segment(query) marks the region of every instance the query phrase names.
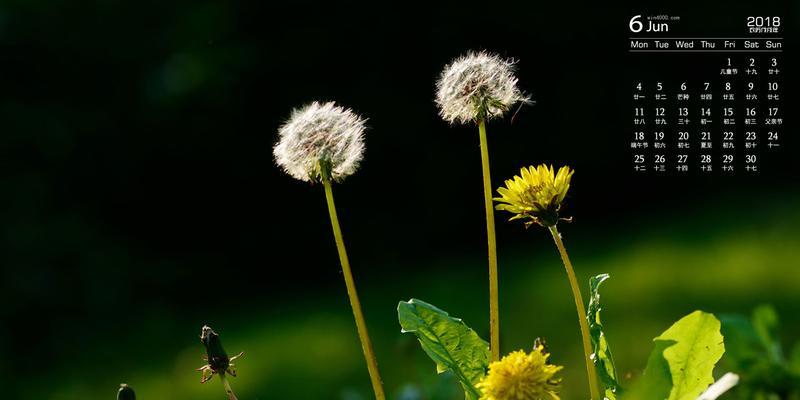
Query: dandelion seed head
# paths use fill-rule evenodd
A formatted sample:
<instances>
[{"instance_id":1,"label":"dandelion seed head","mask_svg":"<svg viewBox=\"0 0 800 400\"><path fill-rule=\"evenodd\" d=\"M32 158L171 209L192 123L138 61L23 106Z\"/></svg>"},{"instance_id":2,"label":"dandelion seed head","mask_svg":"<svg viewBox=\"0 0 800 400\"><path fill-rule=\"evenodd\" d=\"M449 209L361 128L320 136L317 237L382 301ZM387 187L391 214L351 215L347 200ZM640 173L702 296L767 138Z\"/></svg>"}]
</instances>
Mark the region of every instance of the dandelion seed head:
<instances>
[{"instance_id":1,"label":"dandelion seed head","mask_svg":"<svg viewBox=\"0 0 800 400\"><path fill-rule=\"evenodd\" d=\"M303 181L312 182L321 180L324 174L329 174L328 178L338 181L354 173L363 157L364 146L363 135L365 128L365 120L351 110L337 105L333 102L320 103L314 102L293 111L290 117L279 129L279 139L273 150L276 163L290 176Z\"/></svg>"},{"instance_id":2,"label":"dandelion seed head","mask_svg":"<svg viewBox=\"0 0 800 400\"><path fill-rule=\"evenodd\" d=\"M437 83L436 103L439 108L439 114L445 120L451 123L464 123L501 116L515 104L519 102L527 103L530 97L520 91L517 86L518 80L515 75L514 60L510 59L504 59L497 55L483 51L478 52L470 52L454 61L445 67Z\"/></svg>"}]
</instances>

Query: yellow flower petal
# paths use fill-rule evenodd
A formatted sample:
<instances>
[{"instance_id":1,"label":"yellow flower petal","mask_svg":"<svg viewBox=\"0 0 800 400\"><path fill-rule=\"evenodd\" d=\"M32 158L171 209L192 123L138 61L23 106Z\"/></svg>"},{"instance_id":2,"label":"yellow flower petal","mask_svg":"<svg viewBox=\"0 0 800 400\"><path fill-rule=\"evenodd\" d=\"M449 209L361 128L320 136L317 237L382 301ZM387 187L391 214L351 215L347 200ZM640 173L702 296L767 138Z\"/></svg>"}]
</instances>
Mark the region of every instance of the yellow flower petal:
<instances>
[{"instance_id":1,"label":"yellow flower petal","mask_svg":"<svg viewBox=\"0 0 800 400\"><path fill-rule=\"evenodd\" d=\"M502 360L491 363L487 375L476 385L482 392L481 400L526 400L559 399L557 392L560 380L553 377L564 367L548 364L549 354L545 353L543 347L539 346L530 353L522 351L515 351L505 356Z\"/></svg>"},{"instance_id":2,"label":"yellow flower petal","mask_svg":"<svg viewBox=\"0 0 800 400\"><path fill-rule=\"evenodd\" d=\"M569 166L560 167L557 171L551 166L542 164L537 166L522 167L519 175L505 181L505 186L496 190L501 197L493 199L500 203L506 203L511 205L500 209L499 205L496 209L518 214L514 219L527 217L542 225L551 226L558 222L558 211L569 189L571 178L574 172Z\"/></svg>"}]
</instances>

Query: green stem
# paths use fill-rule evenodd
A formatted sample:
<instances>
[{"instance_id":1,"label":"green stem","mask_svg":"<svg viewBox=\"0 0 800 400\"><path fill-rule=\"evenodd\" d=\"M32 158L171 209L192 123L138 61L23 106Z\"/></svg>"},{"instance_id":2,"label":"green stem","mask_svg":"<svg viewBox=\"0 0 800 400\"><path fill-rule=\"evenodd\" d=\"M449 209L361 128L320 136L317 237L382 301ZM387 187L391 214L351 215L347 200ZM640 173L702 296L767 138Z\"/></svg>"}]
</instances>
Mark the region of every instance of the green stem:
<instances>
[{"instance_id":1,"label":"green stem","mask_svg":"<svg viewBox=\"0 0 800 400\"><path fill-rule=\"evenodd\" d=\"M341 231L335 206L333 194L330 179L323 177L323 183L325 191L330 219L338 251L348 295L355 320L358 333L368 369L374 392L377 400L384 400L385 396L377 363L367 329L360 302L357 293Z\"/></svg>"},{"instance_id":2,"label":"green stem","mask_svg":"<svg viewBox=\"0 0 800 400\"><path fill-rule=\"evenodd\" d=\"M480 120L478 124L479 131L483 179L485 208L486 214L489 270L490 323L490 346L492 361L498 361L500 357L499 320L498 283L498 276L494 212L491 191L492 193L488 149L488 145L486 133L485 120Z\"/></svg>"},{"instance_id":3,"label":"green stem","mask_svg":"<svg viewBox=\"0 0 800 400\"><path fill-rule=\"evenodd\" d=\"M219 374L219 375L224 387L229 400L238 400L231 387L224 373Z\"/></svg>"},{"instance_id":4,"label":"green stem","mask_svg":"<svg viewBox=\"0 0 800 400\"><path fill-rule=\"evenodd\" d=\"M591 396L591 400L602 400L598 384L598 379L592 358L592 350L589 333L588 321L584 304L573 267L556 226L552 225L549 229L563 261L569 281L577 310L582 338L584 353L584 357L586 365Z\"/></svg>"}]
</instances>

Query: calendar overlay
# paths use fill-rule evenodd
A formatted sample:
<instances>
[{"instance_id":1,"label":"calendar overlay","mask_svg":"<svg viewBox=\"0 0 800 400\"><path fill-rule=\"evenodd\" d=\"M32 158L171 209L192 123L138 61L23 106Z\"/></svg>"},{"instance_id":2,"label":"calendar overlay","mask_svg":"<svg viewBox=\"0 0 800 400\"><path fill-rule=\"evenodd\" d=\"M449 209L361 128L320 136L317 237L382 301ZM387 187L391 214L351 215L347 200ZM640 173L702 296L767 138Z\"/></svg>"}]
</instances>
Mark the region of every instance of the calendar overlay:
<instances>
[{"instance_id":1,"label":"calendar overlay","mask_svg":"<svg viewBox=\"0 0 800 400\"><path fill-rule=\"evenodd\" d=\"M781 150L784 121L781 89L784 72L782 67L783 37L773 35L769 37L630 37L628 51L637 68L630 86L632 103L631 110L630 146L633 172L643 174L759 174L762 170L762 160L776 154Z\"/></svg>"}]
</instances>

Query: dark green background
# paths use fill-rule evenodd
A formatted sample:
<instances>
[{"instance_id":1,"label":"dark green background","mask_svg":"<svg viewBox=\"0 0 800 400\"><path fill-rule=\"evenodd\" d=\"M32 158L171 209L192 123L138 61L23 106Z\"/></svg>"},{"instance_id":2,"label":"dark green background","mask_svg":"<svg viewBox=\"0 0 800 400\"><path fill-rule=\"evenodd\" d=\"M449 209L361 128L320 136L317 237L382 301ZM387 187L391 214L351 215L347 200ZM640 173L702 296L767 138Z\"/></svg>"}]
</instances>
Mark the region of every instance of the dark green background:
<instances>
[{"instance_id":1,"label":"dark green background","mask_svg":"<svg viewBox=\"0 0 800 400\"><path fill-rule=\"evenodd\" d=\"M273 165L271 151L277 128L292 108L313 100L336 100L369 118L365 160L360 171L335 188L344 232L388 393L396 394L421 385L426 392L438 382L458 396L456 384L439 377L412 338L400 334L395 314L396 302L417 296L453 313L488 338L485 239L477 131L472 127L450 127L439 119L432 99L435 79L448 61L469 49L488 49L518 59L520 85L537 103L488 126L495 187L524 165L542 162L571 165L577 170L564 212L576 221L561 228L582 283L591 275L609 271L613 277L604 288L605 323L621 372L635 376L644 364L654 336L691 310L749 313L759 303L774 303L783 319L786 347L798 339L800 275L796 149L790 117L782 151L769 160L759 176L636 177L630 172L629 123L631 65L627 51L627 21L633 14L681 14L685 33L737 32L746 14L783 14L787 48L796 42L797 2L672 4L661 7L596 5L587 7L567 2L397 4L224 2L0 1L0 234L0 381L7 399L111 399L119 382L131 383L142 399L216 399L224 395L218 381L201 386L195 369L203 364L199 328L206 322L220 332L230 353L245 351L234 386L243 399L369 398L368 381L345 293L321 188L292 180ZM535 336L546 337L556 362L565 365L564 398L586 398L577 321L561 264L546 232L509 223L498 213L503 352L531 347ZM787 51L786 109L791 109L795 66Z\"/></svg>"}]
</instances>

